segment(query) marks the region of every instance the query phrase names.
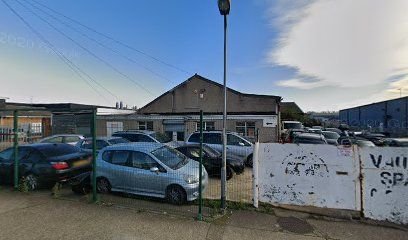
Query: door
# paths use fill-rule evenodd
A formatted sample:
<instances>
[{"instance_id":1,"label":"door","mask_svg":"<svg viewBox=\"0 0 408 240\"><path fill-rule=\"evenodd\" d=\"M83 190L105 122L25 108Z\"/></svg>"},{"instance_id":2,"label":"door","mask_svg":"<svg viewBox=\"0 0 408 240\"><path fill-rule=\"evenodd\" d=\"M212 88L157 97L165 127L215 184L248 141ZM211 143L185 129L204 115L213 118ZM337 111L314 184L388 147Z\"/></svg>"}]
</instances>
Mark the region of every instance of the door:
<instances>
[{"instance_id":1,"label":"door","mask_svg":"<svg viewBox=\"0 0 408 240\"><path fill-rule=\"evenodd\" d=\"M129 180L129 186L132 186L132 190L139 193L149 195L164 194L166 188L168 184L167 182L167 174L163 167L161 167L159 163L146 153L138 152L134 151L136 152L132 152L132 158L131 165L132 173ZM152 172L151 170L154 167L158 169L159 171Z\"/></svg>"},{"instance_id":2,"label":"door","mask_svg":"<svg viewBox=\"0 0 408 240\"><path fill-rule=\"evenodd\" d=\"M0 153L0 183L11 183L13 179L9 179L10 177L10 173L9 173L13 160L12 156L13 156L14 149L12 147L1 152Z\"/></svg>"},{"instance_id":3,"label":"door","mask_svg":"<svg viewBox=\"0 0 408 240\"><path fill-rule=\"evenodd\" d=\"M102 167L100 175L107 177L113 189L121 190L125 190L129 188L128 184L129 180L129 160L132 152L125 150L117 150L115 151L105 151L103 157L109 161L109 167Z\"/></svg>"}]
</instances>

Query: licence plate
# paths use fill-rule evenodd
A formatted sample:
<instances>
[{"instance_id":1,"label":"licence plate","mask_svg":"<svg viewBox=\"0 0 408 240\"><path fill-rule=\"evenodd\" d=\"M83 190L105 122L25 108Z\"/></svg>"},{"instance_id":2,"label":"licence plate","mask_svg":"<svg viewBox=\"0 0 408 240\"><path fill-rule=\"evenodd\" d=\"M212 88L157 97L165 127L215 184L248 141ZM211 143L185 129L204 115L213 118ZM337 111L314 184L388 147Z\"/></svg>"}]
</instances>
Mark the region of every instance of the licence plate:
<instances>
[{"instance_id":1,"label":"licence plate","mask_svg":"<svg viewBox=\"0 0 408 240\"><path fill-rule=\"evenodd\" d=\"M89 164L90 163L89 160L79 160L81 161L74 162L73 165L75 167L83 166Z\"/></svg>"}]
</instances>

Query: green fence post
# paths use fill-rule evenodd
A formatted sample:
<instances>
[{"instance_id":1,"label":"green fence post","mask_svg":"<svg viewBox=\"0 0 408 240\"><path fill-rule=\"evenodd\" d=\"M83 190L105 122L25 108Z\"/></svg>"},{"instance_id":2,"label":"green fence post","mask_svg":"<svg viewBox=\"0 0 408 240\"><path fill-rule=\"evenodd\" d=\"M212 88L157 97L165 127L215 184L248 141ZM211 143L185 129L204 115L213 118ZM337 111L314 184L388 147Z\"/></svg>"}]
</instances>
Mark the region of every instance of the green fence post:
<instances>
[{"instance_id":1,"label":"green fence post","mask_svg":"<svg viewBox=\"0 0 408 240\"><path fill-rule=\"evenodd\" d=\"M202 173L203 147L203 112L204 111L200 110L200 142L199 161L199 203L198 216L198 220L202 221L202 204L203 206L202 197Z\"/></svg>"},{"instance_id":2,"label":"green fence post","mask_svg":"<svg viewBox=\"0 0 408 240\"><path fill-rule=\"evenodd\" d=\"M14 186L15 190L18 190L19 180L19 172L18 145L18 111L16 110L14 110L14 117L13 121L14 125L13 127L14 137L14 141L13 145L14 149Z\"/></svg>"},{"instance_id":3,"label":"green fence post","mask_svg":"<svg viewBox=\"0 0 408 240\"><path fill-rule=\"evenodd\" d=\"M92 133L92 175L91 173L92 179L92 199L94 203L98 201L97 191L96 182L96 161L97 155L96 150L96 108L93 108L92 113L92 129L91 127Z\"/></svg>"}]
</instances>

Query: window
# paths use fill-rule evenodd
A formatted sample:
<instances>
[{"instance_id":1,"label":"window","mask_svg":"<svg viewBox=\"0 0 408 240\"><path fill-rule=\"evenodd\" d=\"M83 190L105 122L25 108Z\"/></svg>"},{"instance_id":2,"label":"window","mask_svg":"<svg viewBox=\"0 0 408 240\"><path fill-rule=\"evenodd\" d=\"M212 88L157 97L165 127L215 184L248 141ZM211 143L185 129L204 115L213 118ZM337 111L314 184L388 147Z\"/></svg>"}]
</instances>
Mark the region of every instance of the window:
<instances>
[{"instance_id":1,"label":"window","mask_svg":"<svg viewBox=\"0 0 408 240\"><path fill-rule=\"evenodd\" d=\"M248 143L239 137L231 134L228 134L227 137L227 145L238 146L251 146Z\"/></svg>"},{"instance_id":2,"label":"window","mask_svg":"<svg viewBox=\"0 0 408 240\"><path fill-rule=\"evenodd\" d=\"M247 137L251 139L254 139L255 137L255 122L237 122L236 125L236 132L242 136Z\"/></svg>"},{"instance_id":3,"label":"window","mask_svg":"<svg viewBox=\"0 0 408 240\"><path fill-rule=\"evenodd\" d=\"M74 143L79 141L80 139L79 137L75 136L66 136L64 142L67 143Z\"/></svg>"},{"instance_id":4,"label":"window","mask_svg":"<svg viewBox=\"0 0 408 240\"><path fill-rule=\"evenodd\" d=\"M93 145L92 139L87 139L82 142L81 148L84 149L92 149ZM103 148L107 146L109 146L109 145L106 141L102 140L96 140L96 146L97 150L101 150Z\"/></svg>"},{"instance_id":5,"label":"window","mask_svg":"<svg viewBox=\"0 0 408 240\"><path fill-rule=\"evenodd\" d=\"M208 122L204 121L203 124L203 129L204 131L208 131L215 130L215 122ZM196 131L199 131L200 129L200 122L197 122L196 125Z\"/></svg>"},{"instance_id":6,"label":"window","mask_svg":"<svg viewBox=\"0 0 408 240\"><path fill-rule=\"evenodd\" d=\"M209 144L222 144L222 140L221 135L220 133L203 133L204 137L203 142Z\"/></svg>"},{"instance_id":7,"label":"window","mask_svg":"<svg viewBox=\"0 0 408 240\"><path fill-rule=\"evenodd\" d=\"M44 156L38 151L36 150L32 150L30 153L29 158L28 156L29 162L35 163L38 163L44 160Z\"/></svg>"},{"instance_id":8,"label":"window","mask_svg":"<svg viewBox=\"0 0 408 240\"><path fill-rule=\"evenodd\" d=\"M154 140L149 137L145 135L139 134L137 134L138 141L136 142L154 142Z\"/></svg>"},{"instance_id":9,"label":"window","mask_svg":"<svg viewBox=\"0 0 408 240\"><path fill-rule=\"evenodd\" d=\"M153 122L151 121L140 121L138 122L139 126L139 130L153 130Z\"/></svg>"},{"instance_id":10,"label":"window","mask_svg":"<svg viewBox=\"0 0 408 240\"><path fill-rule=\"evenodd\" d=\"M128 151L115 151L112 156L111 161L112 164L126 166L130 155L130 152Z\"/></svg>"},{"instance_id":11,"label":"window","mask_svg":"<svg viewBox=\"0 0 408 240\"><path fill-rule=\"evenodd\" d=\"M199 143L200 141L200 135L197 133L195 133L191 135L188 141L188 142Z\"/></svg>"},{"instance_id":12,"label":"window","mask_svg":"<svg viewBox=\"0 0 408 240\"><path fill-rule=\"evenodd\" d=\"M105 151L104 153L103 151L102 160L106 162L111 163L112 156L114 151Z\"/></svg>"},{"instance_id":13,"label":"window","mask_svg":"<svg viewBox=\"0 0 408 240\"><path fill-rule=\"evenodd\" d=\"M188 158L187 158L182 154L176 150L172 148L165 146L155 150L151 153L164 164L174 170L178 169L182 167L188 163Z\"/></svg>"},{"instance_id":14,"label":"window","mask_svg":"<svg viewBox=\"0 0 408 240\"><path fill-rule=\"evenodd\" d=\"M153 167L158 167L158 163L152 158L148 155L144 153L138 152L133 152L132 155L132 163L134 168L149 170Z\"/></svg>"},{"instance_id":15,"label":"window","mask_svg":"<svg viewBox=\"0 0 408 240\"><path fill-rule=\"evenodd\" d=\"M63 139L63 137L52 137L54 138L50 138L43 141L45 143L62 143Z\"/></svg>"},{"instance_id":16,"label":"window","mask_svg":"<svg viewBox=\"0 0 408 240\"><path fill-rule=\"evenodd\" d=\"M11 160L14 150L13 148L10 148L5 150L1 152L0 153L0 162L7 162L11 161Z\"/></svg>"}]
</instances>

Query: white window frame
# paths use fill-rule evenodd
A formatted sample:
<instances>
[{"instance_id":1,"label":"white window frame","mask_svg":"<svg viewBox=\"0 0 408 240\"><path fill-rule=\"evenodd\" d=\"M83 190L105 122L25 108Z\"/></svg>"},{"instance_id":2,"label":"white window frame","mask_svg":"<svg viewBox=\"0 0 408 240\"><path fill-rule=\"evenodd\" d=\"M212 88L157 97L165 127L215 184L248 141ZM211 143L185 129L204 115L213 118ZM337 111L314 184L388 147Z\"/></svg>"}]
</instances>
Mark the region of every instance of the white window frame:
<instances>
[{"instance_id":1,"label":"white window frame","mask_svg":"<svg viewBox=\"0 0 408 240\"><path fill-rule=\"evenodd\" d=\"M152 132L153 128L153 121L138 121L138 129L141 130L151 130ZM152 128L150 129L148 129L148 123L151 123L152 124ZM141 129L142 126L144 129Z\"/></svg>"},{"instance_id":2,"label":"white window frame","mask_svg":"<svg viewBox=\"0 0 408 240\"><path fill-rule=\"evenodd\" d=\"M240 121L235 123L236 127L235 125L236 129L236 132L240 135L241 135L241 132L239 131L238 130L239 127L241 129L244 128L244 134L241 136L253 138L256 137L256 122L254 121ZM248 134L248 130L249 128L253 128L254 130L254 134L253 136L249 136ZM244 125L242 126L238 126L238 123L244 123ZM248 127L249 123L254 124L254 126L249 126Z\"/></svg>"},{"instance_id":3,"label":"white window frame","mask_svg":"<svg viewBox=\"0 0 408 240\"><path fill-rule=\"evenodd\" d=\"M203 128L203 131L211 130L215 130L215 122L213 121L203 121L203 126L204 124ZM196 131L199 131L200 130L199 127L200 122L196 122ZM212 129L207 129L207 123L212 123L213 127L212 125Z\"/></svg>"}]
</instances>

